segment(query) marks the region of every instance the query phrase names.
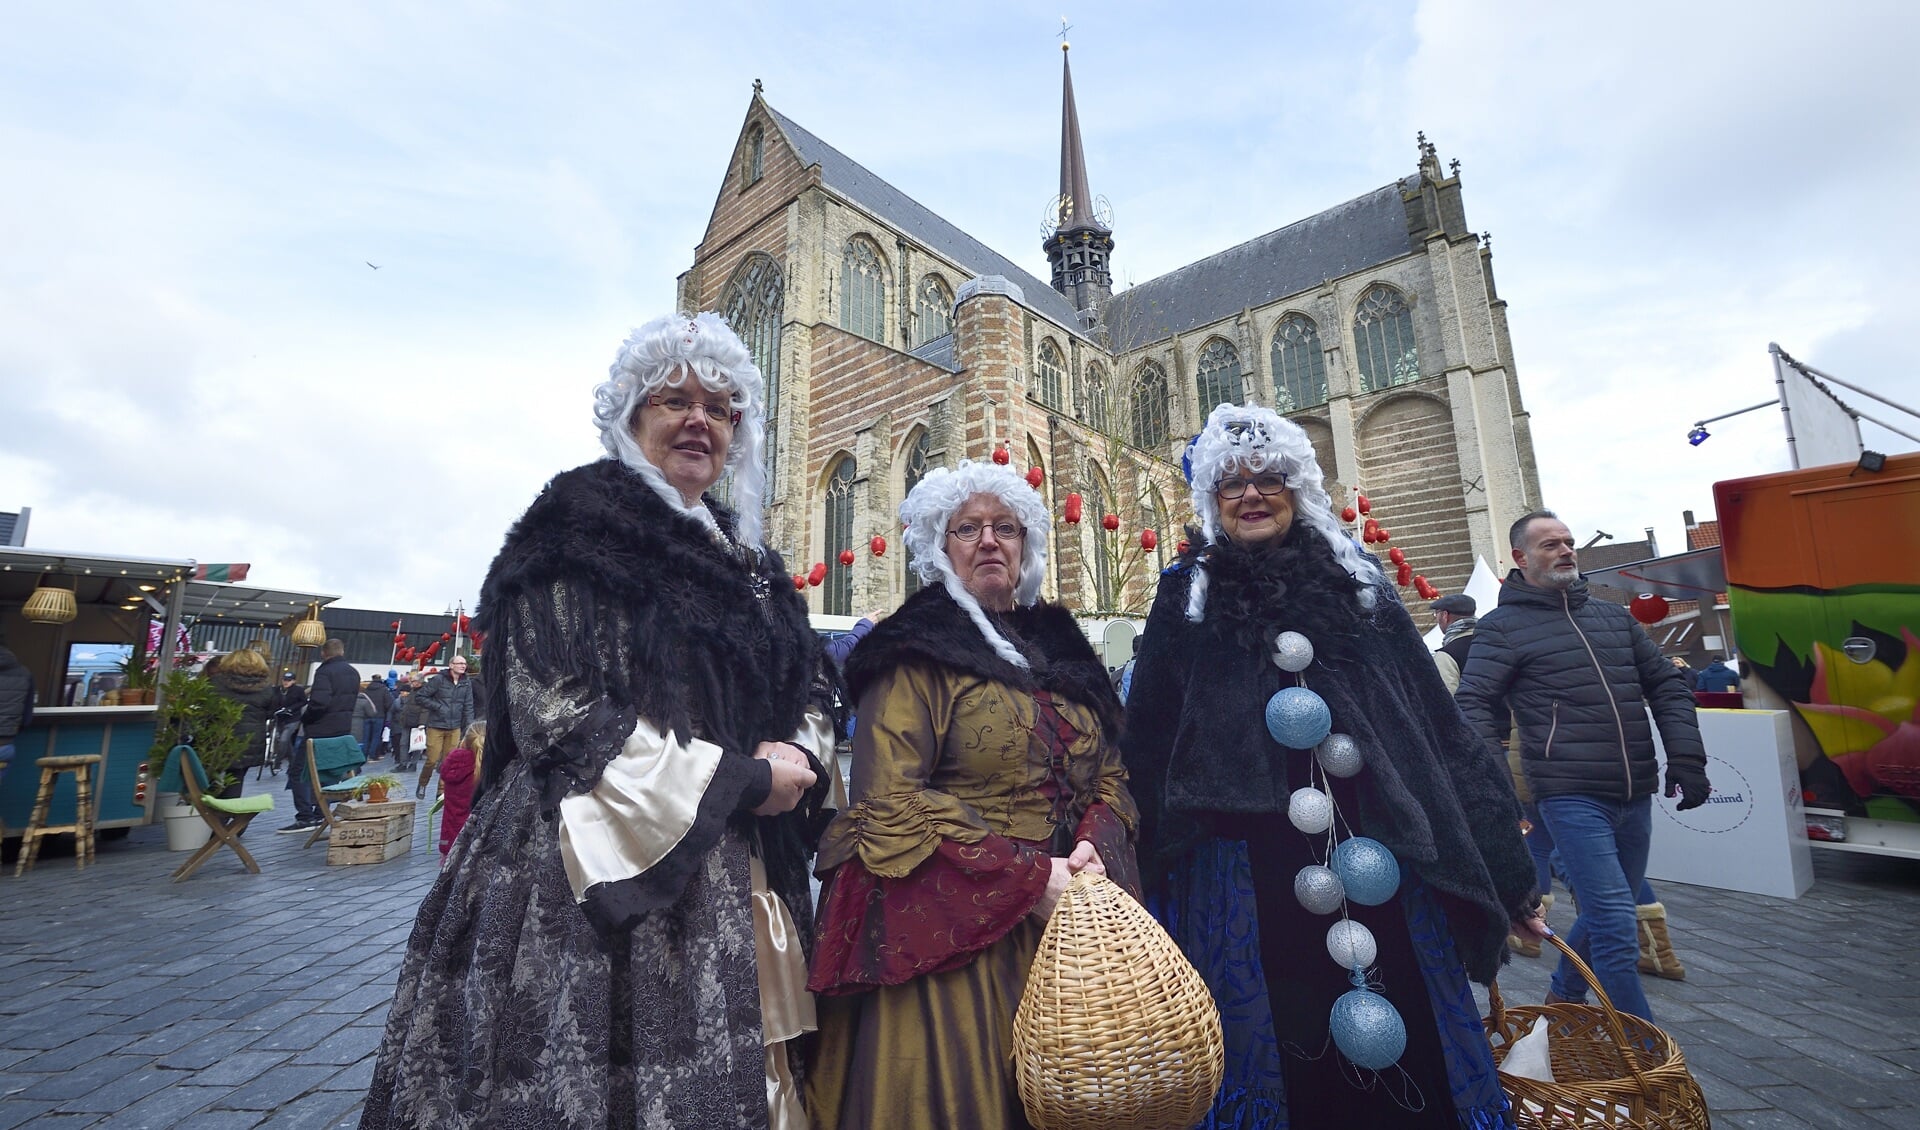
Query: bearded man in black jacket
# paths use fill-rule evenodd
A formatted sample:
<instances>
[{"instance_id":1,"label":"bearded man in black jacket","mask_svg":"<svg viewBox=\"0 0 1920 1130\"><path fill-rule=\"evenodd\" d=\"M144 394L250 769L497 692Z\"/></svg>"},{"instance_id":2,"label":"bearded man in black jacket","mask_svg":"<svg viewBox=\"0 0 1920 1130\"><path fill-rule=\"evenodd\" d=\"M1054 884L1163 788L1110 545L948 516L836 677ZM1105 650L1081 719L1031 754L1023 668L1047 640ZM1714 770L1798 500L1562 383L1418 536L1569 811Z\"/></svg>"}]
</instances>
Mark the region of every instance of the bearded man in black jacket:
<instances>
[{"instance_id":1,"label":"bearded man in black jacket","mask_svg":"<svg viewBox=\"0 0 1920 1130\"><path fill-rule=\"evenodd\" d=\"M1520 726L1521 762L1542 821L1552 836L1580 901L1580 915L1566 940L1589 961L1614 1006L1650 1020L1651 1010L1638 979L1637 891L1644 878L1651 833L1651 799L1660 779L1647 712L1651 710L1667 754L1666 796L1681 795L1681 811L1704 803L1710 791L1694 700L1682 677L1624 607L1590 597L1569 528L1548 510L1523 515L1509 530L1514 568L1502 587L1498 607L1481 617L1456 698L1462 712L1496 742L1506 739L1509 710ZM1585 999L1585 982L1563 962L1554 976L1548 1001Z\"/></svg>"}]
</instances>

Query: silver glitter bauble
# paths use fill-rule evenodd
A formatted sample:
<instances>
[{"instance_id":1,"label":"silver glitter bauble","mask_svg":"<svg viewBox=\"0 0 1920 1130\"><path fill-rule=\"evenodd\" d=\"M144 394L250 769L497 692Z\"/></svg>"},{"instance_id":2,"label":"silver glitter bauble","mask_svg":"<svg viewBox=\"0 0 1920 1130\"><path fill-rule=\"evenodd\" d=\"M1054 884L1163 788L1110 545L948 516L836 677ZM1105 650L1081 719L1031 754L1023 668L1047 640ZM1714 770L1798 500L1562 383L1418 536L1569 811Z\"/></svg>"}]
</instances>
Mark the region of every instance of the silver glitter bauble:
<instances>
[{"instance_id":1,"label":"silver glitter bauble","mask_svg":"<svg viewBox=\"0 0 1920 1130\"><path fill-rule=\"evenodd\" d=\"M1335 733L1328 736L1317 748L1316 756L1323 769L1332 776L1346 778L1356 776L1363 769L1363 761L1356 742L1350 735Z\"/></svg>"},{"instance_id":2,"label":"silver glitter bauble","mask_svg":"<svg viewBox=\"0 0 1920 1130\"><path fill-rule=\"evenodd\" d=\"M1294 892L1301 905L1311 913L1324 915L1337 911L1345 900L1344 888L1338 876L1331 869L1314 863L1300 869L1294 882Z\"/></svg>"},{"instance_id":3,"label":"silver glitter bauble","mask_svg":"<svg viewBox=\"0 0 1920 1130\"><path fill-rule=\"evenodd\" d=\"M1297 673L1304 670L1312 663L1314 656L1313 646L1305 635L1292 631L1284 631L1276 637L1272 660L1281 670L1291 673Z\"/></svg>"},{"instance_id":4,"label":"silver glitter bauble","mask_svg":"<svg viewBox=\"0 0 1920 1130\"><path fill-rule=\"evenodd\" d=\"M1326 941L1327 949L1334 962L1343 969L1350 970L1357 968L1364 969L1372 965L1377 957L1377 945L1371 931L1361 923L1348 919L1342 919L1329 926Z\"/></svg>"},{"instance_id":5,"label":"silver glitter bauble","mask_svg":"<svg viewBox=\"0 0 1920 1130\"><path fill-rule=\"evenodd\" d=\"M1293 792L1289 798L1288 817L1295 828L1308 835L1317 835L1324 832L1333 824L1333 805L1330 796L1316 788L1304 787Z\"/></svg>"}]
</instances>

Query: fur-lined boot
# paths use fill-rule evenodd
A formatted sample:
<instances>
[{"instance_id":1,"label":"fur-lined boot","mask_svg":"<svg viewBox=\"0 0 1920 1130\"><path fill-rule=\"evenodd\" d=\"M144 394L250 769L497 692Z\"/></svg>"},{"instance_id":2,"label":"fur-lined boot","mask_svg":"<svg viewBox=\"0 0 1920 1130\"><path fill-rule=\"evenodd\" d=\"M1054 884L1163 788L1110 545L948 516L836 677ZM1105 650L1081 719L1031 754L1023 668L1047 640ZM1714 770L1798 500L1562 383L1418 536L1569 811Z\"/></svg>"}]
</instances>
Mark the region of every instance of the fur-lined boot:
<instances>
[{"instance_id":1,"label":"fur-lined boot","mask_svg":"<svg viewBox=\"0 0 1920 1130\"><path fill-rule=\"evenodd\" d=\"M1685 979L1685 970L1678 959L1671 942L1664 906L1658 902L1637 906L1639 945L1638 971L1653 974L1665 979L1680 981Z\"/></svg>"},{"instance_id":2,"label":"fur-lined boot","mask_svg":"<svg viewBox=\"0 0 1920 1130\"><path fill-rule=\"evenodd\" d=\"M1508 948L1515 954L1528 957L1540 957L1542 950L1542 944L1539 938L1509 934L1507 941ZM1553 905L1554 896L1551 892L1543 896L1540 909L1543 920Z\"/></svg>"}]
</instances>

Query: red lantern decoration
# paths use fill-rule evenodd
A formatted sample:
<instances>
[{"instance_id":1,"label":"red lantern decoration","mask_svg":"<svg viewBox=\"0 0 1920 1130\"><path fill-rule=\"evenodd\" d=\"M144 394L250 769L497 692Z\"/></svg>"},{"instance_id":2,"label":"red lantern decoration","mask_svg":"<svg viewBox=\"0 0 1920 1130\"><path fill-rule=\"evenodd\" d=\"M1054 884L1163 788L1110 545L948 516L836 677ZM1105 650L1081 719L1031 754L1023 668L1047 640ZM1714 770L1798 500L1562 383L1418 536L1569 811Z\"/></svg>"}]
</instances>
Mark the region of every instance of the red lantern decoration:
<instances>
[{"instance_id":1,"label":"red lantern decoration","mask_svg":"<svg viewBox=\"0 0 1920 1130\"><path fill-rule=\"evenodd\" d=\"M1669 611L1669 603L1665 598L1650 594L1641 594L1631 600L1629 606L1630 613L1636 620L1644 625L1652 625L1666 618Z\"/></svg>"},{"instance_id":2,"label":"red lantern decoration","mask_svg":"<svg viewBox=\"0 0 1920 1130\"><path fill-rule=\"evenodd\" d=\"M806 577L803 575L796 574L792 578L796 591L804 590L807 586Z\"/></svg>"},{"instance_id":3,"label":"red lantern decoration","mask_svg":"<svg viewBox=\"0 0 1920 1130\"><path fill-rule=\"evenodd\" d=\"M1429 586L1427 579L1421 574L1416 574L1414 578L1414 583L1417 591L1424 596L1426 590Z\"/></svg>"},{"instance_id":4,"label":"red lantern decoration","mask_svg":"<svg viewBox=\"0 0 1920 1130\"><path fill-rule=\"evenodd\" d=\"M1398 565L1397 574L1397 584L1401 587L1408 587L1411 583L1413 574L1411 565L1403 562Z\"/></svg>"},{"instance_id":5,"label":"red lantern decoration","mask_svg":"<svg viewBox=\"0 0 1920 1130\"><path fill-rule=\"evenodd\" d=\"M1157 532L1149 528L1141 530L1140 537L1140 546L1143 551L1153 551L1158 545Z\"/></svg>"},{"instance_id":6,"label":"red lantern decoration","mask_svg":"<svg viewBox=\"0 0 1920 1130\"><path fill-rule=\"evenodd\" d=\"M400 620L396 620L391 623L393 628L397 632L400 630L402 625Z\"/></svg>"},{"instance_id":7,"label":"red lantern decoration","mask_svg":"<svg viewBox=\"0 0 1920 1130\"><path fill-rule=\"evenodd\" d=\"M807 578L808 584L816 587L823 583L827 573L827 566L823 561L815 564L810 568Z\"/></svg>"},{"instance_id":8,"label":"red lantern decoration","mask_svg":"<svg viewBox=\"0 0 1920 1130\"><path fill-rule=\"evenodd\" d=\"M1044 482L1044 472L1040 466L1036 465L1028 468L1025 478L1028 484L1037 490Z\"/></svg>"},{"instance_id":9,"label":"red lantern decoration","mask_svg":"<svg viewBox=\"0 0 1920 1130\"><path fill-rule=\"evenodd\" d=\"M1344 507L1341 513L1342 522L1351 523L1355 521L1358 516L1356 509L1352 506Z\"/></svg>"},{"instance_id":10,"label":"red lantern decoration","mask_svg":"<svg viewBox=\"0 0 1920 1130\"><path fill-rule=\"evenodd\" d=\"M1389 550L1388 557L1390 562L1397 566L1405 564L1405 554L1400 548L1395 547Z\"/></svg>"},{"instance_id":11,"label":"red lantern decoration","mask_svg":"<svg viewBox=\"0 0 1920 1130\"><path fill-rule=\"evenodd\" d=\"M869 547L872 555L876 557L883 556L887 548L887 542L884 536L875 535L870 541Z\"/></svg>"},{"instance_id":12,"label":"red lantern decoration","mask_svg":"<svg viewBox=\"0 0 1920 1130\"><path fill-rule=\"evenodd\" d=\"M1102 516L1101 523L1104 529L1110 532L1115 531L1120 527L1120 518L1115 514L1109 513Z\"/></svg>"},{"instance_id":13,"label":"red lantern decoration","mask_svg":"<svg viewBox=\"0 0 1920 1130\"><path fill-rule=\"evenodd\" d=\"M846 566L851 566L855 563L856 557L854 553L851 549L846 549L839 552L838 559L841 565Z\"/></svg>"},{"instance_id":14,"label":"red lantern decoration","mask_svg":"<svg viewBox=\"0 0 1920 1130\"><path fill-rule=\"evenodd\" d=\"M1001 446L994 449L991 455L992 461L998 465L1007 465L1010 461L1010 454L1008 450L1005 446Z\"/></svg>"},{"instance_id":15,"label":"red lantern decoration","mask_svg":"<svg viewBox=\"0 0 1920 1130\"><path fill-rule=\"evenodd\" d=\"M1376 541L1379 543L1385 543L1389 541L1391 536L1389 531L1386 528L1382 527L1376 530Z\"/></svg>"},{"instance_id":16,"label":"red lantern decoration","mask_svg":"<svg viewBox=\"0 0 1920 1130\"><path fill-rule=\"evenodd\" d=\"M1185 539L1181 539L1176 545L1176 552L1181 555L1185 555L1188 551L1190 547L1190 543Z\"/></svg>"},{"instance_id":17,"label":"red lantern decoration","mask_svg":"<svg viewBox=\"0 0 1920 1130\"><path fill-rule=\"evenodd\" d=\"M1358 496L1357 503L1358 512L1363 515L1369 514L1371 510L1371 504L1369 499L1363 494Z\"/></svg>"},{"instance_id":18,"label":"red lantern decoration","mask_svg":"<svg viewBox=\"0 0 1920 1130\"><path fill-rule=\"evenodd\" d=\"M1072 492L1067 495L1065 502L1064 515L1066 522L1076 524L1081 521L1083 514L1083 503L1082 496L1077 492Z\"/></svg>"}]
</instances>

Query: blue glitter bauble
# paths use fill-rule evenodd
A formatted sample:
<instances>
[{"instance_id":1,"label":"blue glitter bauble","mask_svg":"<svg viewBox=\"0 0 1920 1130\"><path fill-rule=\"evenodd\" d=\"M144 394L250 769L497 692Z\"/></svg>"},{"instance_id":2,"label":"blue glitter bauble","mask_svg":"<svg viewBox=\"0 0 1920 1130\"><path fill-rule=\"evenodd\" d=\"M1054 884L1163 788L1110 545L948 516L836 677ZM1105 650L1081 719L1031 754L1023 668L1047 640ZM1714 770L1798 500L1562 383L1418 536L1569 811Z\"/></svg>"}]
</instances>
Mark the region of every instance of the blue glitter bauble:
<instances>
[{"instance_id":1,"label":"blue glitter bauble","mask_svg":"<svg viewBox=\"0 0 1920 1130\"><path fill-rule=\"evenodd\" d=\"M1335 848L1329 864L1341 880L1350 900L1365 905L1380 905L1392 898L1400 883L1399 867L1391 852L1375 839L1357 836L1341 842Z\"/></svg>"},{"instance_id":2,"label":"blue glitter bauble","mask_svg":"<svg viewBox=\"0 0 1920 1130\"><path fill-rule=\"evenodd\" d=\"M1405 1049L1407 1036L1405 1023L1393 1005L1377 993L1364 989L1356 989L1343 994L1336 1002L1329 1017L1329 1028L1334 1041L1343 1055L1355 1065L1374 1070L1382 1070L1398 1061Z\"/></svg>"},{"instance_id":3,"label":"blue glitter bauble","mask_svg":"<svg viewBox=\"0 0 1920 1130\"><path fill-rule=\"evenodd\" d=\"M1288 748L1311 749L1329 735L1331 727L1330 709L1319 695L1306 687L1286 687L1274 694L1266 706L1265 719L1270 734L1277 743Z\"/></svg>"}]
</instances>

